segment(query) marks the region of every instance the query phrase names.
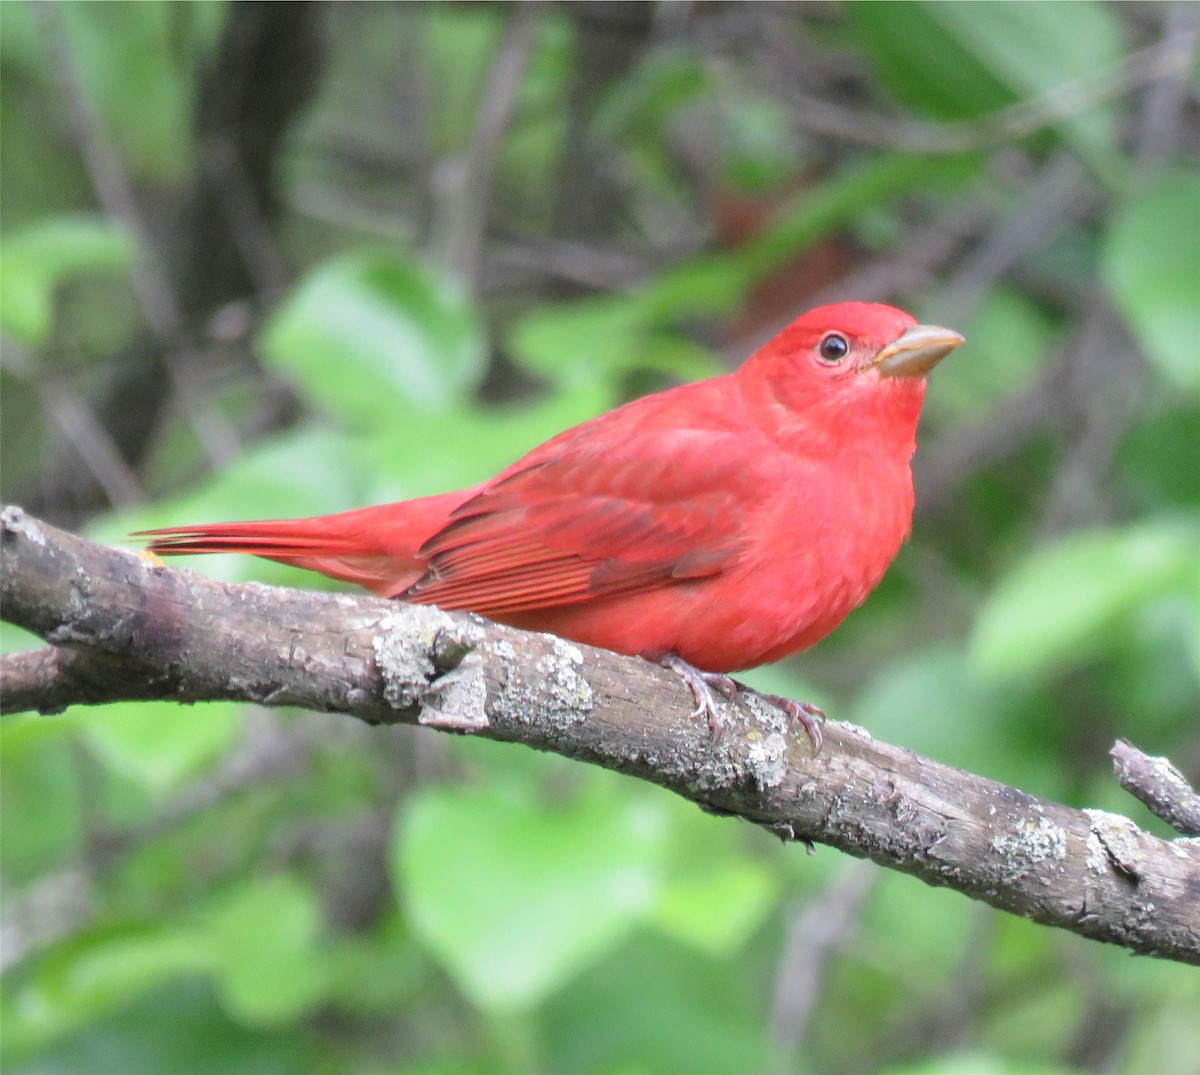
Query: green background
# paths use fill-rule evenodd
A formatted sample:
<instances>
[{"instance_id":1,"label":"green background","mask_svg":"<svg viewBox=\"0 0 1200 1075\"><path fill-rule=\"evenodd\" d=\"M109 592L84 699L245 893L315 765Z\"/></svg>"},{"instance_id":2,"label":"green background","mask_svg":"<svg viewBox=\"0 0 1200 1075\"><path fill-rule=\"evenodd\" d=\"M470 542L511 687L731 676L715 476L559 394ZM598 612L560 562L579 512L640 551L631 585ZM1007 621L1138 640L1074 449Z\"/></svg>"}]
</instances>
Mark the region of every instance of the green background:
<instances>
[{"instance_id":1,"label":"green background","mask_svg":"<svg viewBox=\"0 0 1200 1075\"><path fill-rule=\"evenodd\" d=\"M1047 3L425 5L233 5L202 3L3 5L0 50L4 499L109 542L139 528L217 519L322 513L476 483L548 435L642 392L727 369L808 304L835 298L885 299L965 333L969 342L932 379L921 432L914 537L868 604L812 653L747 677L935 758L1073 805L1114 810L1169 835L1113 782L1106 750L1120 735L1200 776L1200 191L1195 5ZM3 1060L11 1074L194 1072L1200 1072L1200 975L1042 928L819 847L815 855L623 777L517 748L300 712L146 703L4 719L2 744ZM313 586L323 580L257 561L213 557L194 566L221 577ZM32 642L5 626L7 649Z\"/></svg>"}]
</instances>

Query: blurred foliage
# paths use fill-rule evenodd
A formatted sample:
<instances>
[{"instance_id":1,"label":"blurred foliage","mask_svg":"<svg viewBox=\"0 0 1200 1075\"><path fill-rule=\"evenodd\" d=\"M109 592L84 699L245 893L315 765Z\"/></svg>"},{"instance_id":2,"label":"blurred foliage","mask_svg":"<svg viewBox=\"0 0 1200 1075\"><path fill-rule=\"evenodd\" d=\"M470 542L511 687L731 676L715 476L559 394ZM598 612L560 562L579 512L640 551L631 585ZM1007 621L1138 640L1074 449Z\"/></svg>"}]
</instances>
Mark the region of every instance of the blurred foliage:
<instances>
[{"instance_id":1,"label":"blurred foliage","mask_svg":"<svg viewBox=\"0 0 1200 1075\"><path fill-rule=\"evenodd\" d=\"M1163 833L1112 781L1105 750L1120 734L1200 775L1200 189L1195 6L996 2L787 5L337 5L308 11L318 73L275 62L256 5L152 3L5 5L0 50L4 496L111 542L136 528L200 520L329 512L476 482L547 436L642 391L721 370L819 296L883 298L964 330L970 343L933 378L922 435L915 537L871 601L813 653L746 678L865 724L876 735L1054 799L1120 811ZM0 1013L5 1070L16 1073L321 1072L1200 1072L1200 977L1015 920L896 874L870 873L862 911L819 957L820 904L856 866L825 848L815 855L626 779L520 749L306 714L151 704L8 718L0 725L5 966ZM245 259L240 287L191 304L175 339L163 339L135 274L163 266L167 288L215 246ZM252 108L218 110L223 93L276 102L287 79L317 73L316 94L267 111L282 137L243 137ZM212 557L199 568L229 578L326 585L280 565ZM267 177L219 171L228 144L272 145ZM787 1018L796 959L824 959L810 1007ZM193 192L223 174L218 210ZM6 650L35 642L5 627Z\"/></svg>"}]
</instances>

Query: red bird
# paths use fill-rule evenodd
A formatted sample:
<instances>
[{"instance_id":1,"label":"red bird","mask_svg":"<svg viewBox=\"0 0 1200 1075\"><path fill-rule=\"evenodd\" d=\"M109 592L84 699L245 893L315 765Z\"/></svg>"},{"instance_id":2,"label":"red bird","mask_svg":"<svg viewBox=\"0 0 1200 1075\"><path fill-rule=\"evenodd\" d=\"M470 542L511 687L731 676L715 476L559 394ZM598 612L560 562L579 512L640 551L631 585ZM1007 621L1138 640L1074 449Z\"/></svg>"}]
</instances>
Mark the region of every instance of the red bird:
<instances>
[{"instance_id":1,"label":"red bird","mask_svg":"<svg viewBox=\"0 0 1200 1075\"><path fill-rule=\"evenodd\" d=\"M163 555L228 552L251 553L356 583L384 596L477 613L508 624L664 663L686 679L719 735L710 686L731 696L736 687L723 673L769 663L811 646L837 627L877 584L909 533L914 499L910 463L928 372L964 339L951 329L919 325L909 314L884 304L844 303L810 310L766 344L735 372L649 395L560 433L490 480L466 490L308 519L210 524L148 531L150 550ZM785 703L820 747L819 709Z\"/></svg>"}]
</instances>

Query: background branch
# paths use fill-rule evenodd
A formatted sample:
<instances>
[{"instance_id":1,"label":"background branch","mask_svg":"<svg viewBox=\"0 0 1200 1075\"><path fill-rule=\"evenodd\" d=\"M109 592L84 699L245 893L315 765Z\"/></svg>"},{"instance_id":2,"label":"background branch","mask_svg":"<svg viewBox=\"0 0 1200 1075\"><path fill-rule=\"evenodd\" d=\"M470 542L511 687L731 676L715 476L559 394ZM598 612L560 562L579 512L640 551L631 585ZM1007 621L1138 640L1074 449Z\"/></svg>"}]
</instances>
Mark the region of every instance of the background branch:
<instances>
[{"instance_id":1,"label":"background branch","mask_svg":"<svg viewBox=\"0 0 1200 1075\"><path fill-rule=\"evenodd\" d=\"M1183 835L1191 837L1200 836L1200 798L1177 769L1166 758L1149 756L1121 738L1110 751L1118 781L1122 787Z\"/></svg>"},{"instance_id":2,"label":"background branch","mask_svg":"<svg viewBox=\"0 0 1200 1075\"><path fill-rule=\"evenodd\" d=\"M217 582L71 536L10 506L0 520L3 617L45 638L54 649L3 661L4 707L57 710L66 705L150 697L184 702L233 699L346 713L372 724L418 723L549 750L656 782L712 811L738 815L783 837L824 843L1041 922L1160 957L1200 964L1200 845L1188 840L1163 841L1116 814L1068 808L877 741L855 726L830 721L824 753L814 759L805 736L793 734L782 714L748 697L724 707L725 735L713 744L703 723L692 721L690 693L672 674L646 662L496 625L473 616L364 597Z\"/></svg>"}]
</instances>

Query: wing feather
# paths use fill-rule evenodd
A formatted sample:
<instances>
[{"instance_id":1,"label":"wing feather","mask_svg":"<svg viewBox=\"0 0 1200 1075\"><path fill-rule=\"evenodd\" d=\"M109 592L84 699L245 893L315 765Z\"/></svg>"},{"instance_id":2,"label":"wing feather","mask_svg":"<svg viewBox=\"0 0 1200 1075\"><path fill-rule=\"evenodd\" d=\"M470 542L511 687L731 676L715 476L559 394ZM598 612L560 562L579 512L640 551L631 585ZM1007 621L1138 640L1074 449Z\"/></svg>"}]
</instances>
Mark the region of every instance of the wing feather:
<instances>
[{"instance_id":1,"label":"wing feather","mask_svg":"<svg viewBox=\"0 0 1200 1075\"><path fill-rule=\"evenodd\" d=\"M400 596L446 608L468 608L493 617L541 608L565 605L719 574L737 563L743 553L747 490L766 488L757 472L761 456L736 431L725 428L643 428L625 431L584 429L569 441L553 439L462 503L419 550L429 561L425 574Z\"/></svg>"}]
</instances>

